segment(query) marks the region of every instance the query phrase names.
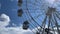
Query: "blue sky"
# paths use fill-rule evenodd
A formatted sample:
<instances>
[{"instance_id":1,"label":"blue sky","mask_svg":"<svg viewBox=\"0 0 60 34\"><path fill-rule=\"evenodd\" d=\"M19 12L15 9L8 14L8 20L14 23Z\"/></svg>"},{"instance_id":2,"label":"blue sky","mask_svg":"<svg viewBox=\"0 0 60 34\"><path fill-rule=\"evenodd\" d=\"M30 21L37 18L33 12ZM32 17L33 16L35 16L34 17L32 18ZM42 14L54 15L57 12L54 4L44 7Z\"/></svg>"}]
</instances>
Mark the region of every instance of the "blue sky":
<instances>
[{"instance_id":1,"label":"blue sky","mask_svg":"<svg viewBox=\"0 0 60 34\"><path fill-rule=\"evenodd\" d=\"M0 30L0 32L1 34L13 34L13 33L16 34L17 33L17 34L28 34L29 32L30 34L34 34L30 31L30 29L27 30L27 31L25 31L22 29L22 27L18 27L18 26L21 26L21 23L23 23L26 20L26 18L28 19L27 17L29 16L26 15L25 12L22 17L18 17L18 15L17 15L17 10L18 10L17 0L13 0L12 2L11 0L0 0L0 15L4 14L4 15L7 15L9 18L8 18L10 21L6 22L6 24L4 24L4 26L6 25L6 26L8 26L9 28L5 28L0 26L1 28L3 28L2 30ZM26 3L25 3L25 0L23 0L24 2L23 2L22 9L26 9ZM35 15L38 15L38 13L37 14L32 13L31 15L33 14L33 18ZM7 33L6 32L4 33L4 31L6 31L5 29L7 29L8 33ZM33 6L31 7L32 9L34 8ZM40 20L38 17L37 22L38 22L38 19ZM2 22L2 24L5 23L5 22ZM31 22L34 23L34 21ZM16 26L16 28L13 27ZM19 29L19 30L16 30L16 29ZM7 25L7 23L9 24ZM33 0L30 0L33 1ZM26 10L23 10L26 11ZM18 32L15 31L18 31ZM33 10L33 11L35 11ZM9 27L9 26L11 26ZM11 31L11 30L13 30ZM30 8L30 7L29 7ZM33 8L32 8L33 7ZM31 11L32 12L32 11ZM26 16L26 17L25 16ZM4 17L3 17L4 18ZM7 18L6 18L7 19ZM42 18L41 18L42 19ZM36 24L36 23L35 23ZM1 25L1 24L0 24ZM3 26L3 25L2 25ZM11 28L10 28L11 27ZM18 28L17 27L18 27ZM20 31L19 31L20 30ZM16 33L15 33L16 32Z\"/></svg>"},{"instance_id":2,"label":"blue sky","mask_svg":"<svg viewBox=\"0 0 60 34\"><path fill-rule=\"evenodd\" d=\"M18 9L17 0L12 0L14 1L10 0L0 0L0 34L29 34L27 33L34 34L29 30L31 29L25 30L23 30L22 27L21 22L22 24L25 19L23 15L23 17L18 17L17 12ZM8 26L8 27L9 28L5 28L5 26ZM17 27L12 27L14 25L15 26ZM10 28L9 26L10 26L11 26ZM19 27L18 28L18 26L19 26Z\"/></svg>"},{"instance_id":3,"label":"blue sky","mask_svg":"<svg viewBox=\"0 0 60 34\"><path fill-rule=\"evenodd\" d=\"M3 13L8 15L10 17L11 21L10 23L15 23L18 27L20 24L21 22L22 24L22 17L18 17L17 14L18 7L17 2L17 0L12 0L14 1L8 0L0 0L1 7L0 11L0 15Z\"/></svg>"},{"instance_id":4,"label":"blue sky","mask_svg":"<svg viewBox=\"0 0 60 34\"><path fill-rule=\"evenodd\" d=\"M3 32L5 32L5 34L7 34L6 31L8 31L8 34L12 34L16 32L17 34L28 34L29 32L30 34L34 34L30 31L30 29L29 29L26 31L22 29L22 24L25 20L29 20L30 16L28 16L28 14L25 13L23 13L22 17L18 17L18 14L17 11L18 11L18 8L19 8L17 4L18 4L17 0L0 0L0 18L4 18L3 20L5 21L0 21L0 24L1 26L0 27L2 30L0 30L0 34L2 32L2 34L4 34ZM39 1L37 0L37 2L35 0L28 0L27 7L28 7L30 13L34 19L34 17L38 24L40 24L40 26L45 17L45 14L46 12L44 11L47 10L48 6L51 6L52 7L54 6L54 7L57 7L58 10L60 9L57 7L57 4L59 4L58 2L57 4L53 4L53 2L54 0L53 1L50 1L48 0L48 2L45 2L42 0L42 2L40 0ZM26 9L26 3L25 0L23 0L23 3L21 8L23 9L23 12L26 12L27 10L25 10ZM32 19L32 22L30 22L31 24L33 23L39 27ZM5 25L8 26L8 28L5 28ZM36 16L40 15L37 19ZM45 10L39 10L44 8ZM44 4L44 6L42 7L42 4ZM49 3L52 2L51 4L48 4ZM35 3L36 5L33 5ZM47 3L47 4L44 4L44 3ZM3 25L1 25L2 23ZM16 28L14 26L16 26ZM7 24L9 24L7 25ZM9 27L9 26L11 26ZM21 30L19 31L19 30ZM36 3L35 2L36 2ZM52 4L53 4L53 5ZM32 10L33 9L33 10ZM40 15L41 14L41 15ZM28 18L29 17L29 18ZM48 19L47 19L48 20ZM10 28L11 27L11 28ZM32 27L31 27L32 28ZM3 29L2 28L3 28ZM35 28L34 28L35 29ZM6 30L7 29L7 30ZM17 32L18 31L18 32Z\"/></svg>"},{"instance_id":5,"label":"blue sky","mask_svg":"<svg viewBox=\"0 0 60 34\"><path fill-rule=\"evenodd\" d=\"M27 17L27 15L24 14L23 15L22 17L18 17L18 15L17 15L18 5L17 5L17 0L13 0L12 2L11 0L0 0L1 7L0 7L1 9L0 9L0 16L2 13L7 14L10 18L11 20L9 26L12 26L13 23L16 24L16 26L20 26L21 23L23 23L23 21L25 21ZM36 11L38 11L39 12L40 10L36 10L35 13L33 13L34 12L34 10L30 10L29 12L31 13L31 15L33 15L33 17L39 14L39 13L36 13ZM26 3L25 3L25 0L23 0L22 9L26 9ZM28 6L30 9L35 9L34 5L30 5L29 3ZM39 20L43 18L36 18L37 19L37 22L41 22ZM33 1L33 4L36 1L30 0ZM29 5L32 7L29 7ZM25 12L26 10L23 10ZM37 7L37 5L36 6ZM43 13L41 12L41 13ZM42 16L43 17L43 15ZM29 1L28 1L29 2ZM36 13L36 14L35 13ZM26 17L25 17L26 16Z\"/></svg>"},{"instance_id":6,"label":"blue sky","mask_svg":"<svg viewBox=\"0 0 60 34\"><path fill-rule=\"evenodd\" d=\"M13 23L16 24L16 26L20 26L21 23L23 23L23 21L25 21L26 20L26 18L29 19L27 18L28 16L24 13L22 17L18 17L17 12L18 11L18 6L17 3L18 3L17 0L0 0L0 16L2 13L7 14L10 17L11 20L9 26L12 26ZM48 5L45 4L45 6L43 7L45 10L39 10L39 9L42 9L40 8L42 4L47 3L42 0L42 4L41 4L41 1L38 1L39 0L33 1L33 0L28 0L28 3L27 3L28 6L27 6L30 9L29 11L31 13L32 17L35 17L38 16L39 14L42 14L42 15L35 19L38 23L41 23L45 16L44 14L46 9L47 9ZM26 9L26 2L25 2L26 0L23 0L22 8L25 13L27 10L25 10ZM53 4L53 1L55 1L53 0L53 1L50 1L50 2L48 1L50 3L51 2ZM36 5L33 5L34 2ZM34 9L32 10L32 9ZM37 9L35 10L35 9ZM34 22L32 21L32 22ZM32 2L33 1L33 2ZM36 1L37 1L37 2ZM35 2L36 2L36 3ZM51 4L50 4L51 5ZM35 12L35 13L34 13Z\"/></svg>"}]
</instances>

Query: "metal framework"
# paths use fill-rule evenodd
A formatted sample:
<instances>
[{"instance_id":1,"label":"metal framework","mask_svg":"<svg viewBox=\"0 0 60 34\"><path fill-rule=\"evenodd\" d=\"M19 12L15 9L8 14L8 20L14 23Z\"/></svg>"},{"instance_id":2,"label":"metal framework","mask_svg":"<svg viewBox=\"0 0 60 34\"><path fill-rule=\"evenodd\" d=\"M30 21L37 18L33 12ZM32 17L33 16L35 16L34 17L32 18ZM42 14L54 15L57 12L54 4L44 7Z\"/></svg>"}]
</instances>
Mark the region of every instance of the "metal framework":
<instances>
[{"instance_id":1,"label":"metal framework","mask_svg":"<svg viewBox=\"0 0 60 34\"><path fill-rule=\"evenodd\" d=\"M44 19L42 20L42 22L41 22L42 24L39 24L36 19L38 19L40 16L43 15L43 14L40 14L35 17L33 17L30 12L31 9L28 8L28 4L29 4L28 2L28 0L25 1L26 2L26 9L27 11L25 12L27 16L30 16L26 18L30 18L28 20L26 20L27 22L26 23L29 23L30 25L22 24L25 25L24 27L28 29L27 26L32 26L30 28L32 32L35 34L56 34L57 31L57 34L59 34L60 33L60 30L59 30L59 22L57 21L60 20L60 13L59 13L60 11L57 11L57 9L56 8L50 7L48 6L47 9L44 11L44 15L45 15ZM44 10L44 6L45 4L43 3L42 7L43 6L40 10ZM32 31L32 28L35 28L36 27L37 29L34 29L37 32L35 33L34 31ZM34 3L31 2L30 4L32 4L32 5L38 5L38 4ZM40 2L38 0L35 0L36 2L40 3L41 1ZM46 28L46 25L47 25L47 28ZM40 28L38 28L38 25ZM32 21L34 21L34 23ZM56 29L54 29L56 27ZM21 2L21 3L23 3ZM57 20L57 19L59 19ZM31 7L31 6L30 6ZM24 10L24 9L23 9ZM33 9L32 9L33 10ZM40 20L40 19L39 19ZM48 20L47 20L48 19ZM25 23L25 22L24 23Z\"/></svg>"}]
</instances>

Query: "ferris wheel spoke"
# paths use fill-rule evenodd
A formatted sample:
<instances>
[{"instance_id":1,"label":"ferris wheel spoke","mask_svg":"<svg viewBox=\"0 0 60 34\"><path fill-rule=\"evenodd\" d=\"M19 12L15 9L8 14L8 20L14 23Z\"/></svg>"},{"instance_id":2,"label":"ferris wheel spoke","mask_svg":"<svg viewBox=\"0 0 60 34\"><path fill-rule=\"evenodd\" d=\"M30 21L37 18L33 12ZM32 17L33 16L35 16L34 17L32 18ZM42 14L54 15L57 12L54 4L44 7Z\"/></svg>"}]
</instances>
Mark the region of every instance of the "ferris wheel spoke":
<instances>
[{"instance_id":1,"label":"ferris wheel spoke","mask_svg":"<svg viewBox=\"0 0 60 34\"><path fill-rule=\"evenodd\" d=\"M56 12L59 16L60 14L60 12L59 14L60 10L59 12L57 10Z\"/></svg>"},{"instance_id":2,"label":"ferris wheel spoke","mask_svg":"<svg viewBox=\"0 0 60 34\"><path fill-rule=\"evenodd\" d=\"M56 14L52 15L52 18L51 20L53 25L53 28L58 26L56 26L55 18L56 19L54 15ZM57 31L57 30L54 30ZM56 21L57 21L57 20Z\"/></svg>"},{"instance_id":3,"label":"ferris wheel spoke","mask_svg":"<svg viewBox=\"0 0 60 34\"><path fill-rule=\"evenodd\" d=\"M32 28L35 28L36 27L37 29L34 29L35 31L38 31L38 29L37 26L35 24L33 24L30 19L28 21L30 21L31 23L30 24ZM32 24L31 23L32 23Z\"/></svg>"},{"instance_id":4,"label":"ferris wheel spoke","mask_svg":"<svg viewBox=\"0 0 60 34\"><path fill-rule=\"evenodd\" d=\"M60 20L60 17L57 13L55 14L58 19Z\"/></svg>"},{"instance_id":5,"label":"ferris wheel spoke","mask_svg":"<svg viewBox=\"0 0 60 34\"><path fill-rule=\"evenodd\" d=\"M35 28L34 25L30 24L32 28ZM36 30L34 29L36 31L37 31L38 27Z\"/></svg>"},{"instance_id":6,"label":"ferris wheel spoke","mask_svg":"<svg viewBox=\"0 0 60 34\"><path fill-rule=\"evenodd\" d=\"M28 20L34 25L32 26L37 27L35 24L33 24L31 19Z\"/></svg>"},{"instance_id":7,"label":"ferris wheel spoke","mask_svg":"<svg viewBox=\"0 0 60 34\"><path fill-rule=\"evenodd\" d=\"M57 30L58 34L59 34L59 30L58 23L56 19L56 16L54 15L53 14L54 18L55 22L54 22L57 28Z\"/></svg>"},{"instance_id":8,"label":"ferris wheel spoke","mask_svg":"<svg viewBox=\"0 0 60 34\"><path fill-rule=\"evenodd\" d=\"M32 23L32 20L28 17L29 18L28 21L30 21L32 24L31 26L34 27L32 26L37 27L35 24ZM26 12L27 16L29 15L28 12ZM37 29L38 29L39 28L37 28Z\"/></svg>"},{"instance_id":9,"label":"ferris wheel spoke","mask_svg":"<svg viewBox=\"0 0 60 34\"><path fill-rule=\"evenodd\" d=\"M56 27L55 24L55 22L53 18L53 14L52 17L51 21L52 31L58 32L56 31L58 30L54 30L54 27Z\"/></svg>"},{"instance_id":10,"label":"ferris wheel spoke","mask_svg":"<svg viewBox=\"0 0 60 34\"><path fill-rule=\"evenodd\" d=\"M32 29L31 27L30 30L34 33L32 34L36 34L35 33Z\"/></svg>"},{"instance_id":11,"label":"ferris wheel spoke","mask_svg":"<svg viewBox=\"0 0 60 34\"><path fill-rule=\"evenodd\" d=\"M33 24L30 24L33 28L36 27L38 31L38 26L36 26L36 25L32 23ZM30 20L30 22L31 22L31 21Z\"/></svg>"},{"instance_id":12,"label":"ferris wheel spoke","mask_svg":"<svg viewBox=\"0 0 60 34\"><path fill-rule=\"evenodd\" d=\"M36 19L45 14L43 13L41 14L37 14L39 15L32 17Z\"/></svg>"},{"instance_id":13,"label":"ferris wheel spoke","mask_svg":"<svg viewBox=\"0 0 60 34\"><path fill-rule=\"evenodd\" d=\"M29 16L30 16L32 20L42 28L34 19L30 14L28 9L27 8L28 11L29 12L27 12Z\"/></svg>"},{"instance_id":14,"label":"ferris wheel spoke","mask_svg":"<svg viewBox=\"0 0 60 34\"><path fill-rule=\"evenodd\" d=\"M42 23L42 26L47 23L44 22L46 22L47 16L46 16Z\"/></svg>"},{"instance_id":15,"label":"ferris wheel spoke","mask_svg":"<svg viewBox=\"0 0 60 34\"><path fill-rule=\"evenodd\" d=\"M42 10L41 13L42 11L47 9L47 6L46 8L42 8L45 6L43 5L39 7L37 6L39 5L35 6L37 5L29 6L28 4L28 9L31 10L36 10L34 11L39 10L39 11ZM35 7L36 7L36 8L35 9ZM39 13L39 12L38 11L38 13Z\"/></svg>"},{"instance_id":16,"label":"ferris wheel spoke","mask_svg":"<svg viewBox=\"0 0 60 34\"><path fill-rule=\"evenodd\" d=\"M38 29L36 25L32 23L32 20L28 17L29 18L28 21L29 21L33 24L32 25L30 24L33 28L36 27Z\"/></svg>"},{"instance_id":17,"label":"ferris wheel spoke","mask_svg":"<svg viewBox=\"0 0 60 34\"><path fill-rule=\"evenodd\" d=\"M54 34L55 34L55 31L54 28L52 18L51 20L51 27L53 28L50 30L54 32Z\"/></svg>"},{"instance_id":18,"label":"ferris wheel spoke","mask_svg":"<svg viewBox=\"0 0 60 34\"><path fill-rule=\"evenodd\" d=\"M29 14L27 15L30 15L31 19L42 28L34 19L30 14L28 11ZM36 28L37 26L33 24ZM31 21L31 20L30 19L30 21ZM37 27L37 29L38 29L38 28Z\"/></svg>"},{"instance_id":19,"label":"ferris wheel spoke","mask_svg":"<svg viewBox=\"0 0 60 34\"><path fill-rule=\"evenodd\" d=\"M47 34L49 34L50 30L51 18L51 16L48 16L48 30Z\"/></svg>"},{"instance_id":20,"label":"ferris wheel spoke","mask_svg":"<svg viewBox=\"0 0 60 34\"><path fill-rule=\"evenodd\" d=\"M29 12L28 7L27 9L27 13L29 13L29 15L34 22L39 26L42 28L35 20L31 15Z\"/></svg>"},{"instance_id":21,"label":"ferris wheel spoke","mask_svg":"<svg viewBox=\"0 0 60 34\"><path fill-rule=\"evenodd\" d=\"M42 25L43 29L42 34L44 34L45 30L45 28L47 16L46 16L43 22L42 21Z\"/></svg>"}]
</instances>

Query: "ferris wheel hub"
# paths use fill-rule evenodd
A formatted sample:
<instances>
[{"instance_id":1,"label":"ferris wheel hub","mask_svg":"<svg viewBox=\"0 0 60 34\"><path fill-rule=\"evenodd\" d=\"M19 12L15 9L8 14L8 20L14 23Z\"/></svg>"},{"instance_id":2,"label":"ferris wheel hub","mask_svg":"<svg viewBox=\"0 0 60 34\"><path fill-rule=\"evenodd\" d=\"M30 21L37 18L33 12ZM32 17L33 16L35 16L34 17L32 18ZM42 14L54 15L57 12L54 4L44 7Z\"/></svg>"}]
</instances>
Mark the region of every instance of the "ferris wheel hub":
<instances>
[{"instance_id":1,"label":"ferris wheel hub","mask_svg":"<svg viewBox=\"0 0 60 34\"><path fill-rule=\"evenodd\" d=\"M55 11L56 13L56 8L48 7L48 9L46 15L49 16L53 14Z\"/></svg>"}]
</instances>

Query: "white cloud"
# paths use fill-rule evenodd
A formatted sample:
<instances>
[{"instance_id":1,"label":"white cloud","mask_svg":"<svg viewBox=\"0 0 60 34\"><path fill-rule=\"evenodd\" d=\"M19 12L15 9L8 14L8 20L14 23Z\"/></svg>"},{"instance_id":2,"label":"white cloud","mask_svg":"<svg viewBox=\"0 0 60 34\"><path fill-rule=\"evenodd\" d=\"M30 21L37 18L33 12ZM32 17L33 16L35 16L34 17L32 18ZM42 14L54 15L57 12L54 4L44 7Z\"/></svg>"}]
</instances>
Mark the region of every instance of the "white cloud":
<instances>
[{"instance_id":1,"label":"white cloud","mask_svg":"<svg viewBox=\"0 0 60 34\"><path fill-rule=\"evenodd\" d=\"M24 30L23 31L22 26L18 27L11 27L5 28L5 26L7 26L9 24L10 20L9 16L5 15L7 14L2 14L0 17L1 21L0 19L0 34L35 34L32 32L33 30L36 34L36 31L34 29L31 31L30 29L26 30ZM47 24L45 27L47 28ZM39 26L38 28L40 28ZM35 29L37 29L36 27ZM57 32L55 33L57 34Z\"/></svg>"},{"instance_id":2,"label":"white cloud","mask_svg":"<svg viewBox=\"0 0 60 34\"><path fill-rule=\"evenodd\" d=\"M31 30L30 32L30 29L26 30L23 30L22 27L10 27L8 28L2 28L0 31L1 34L33 34Z\"/></svg>"},{"instance_id":3,"label":"white cloud","mask_svg":"<svg viewBox=\"0 0 60 34\"><path fill-rule=\"evenodd\" d=\"M0 19L0 27L4 27L9 24L10 20L9 16L8 16L5 14L1 14Z\"/></svg>"},{"instance_id":4,"label":"white cloud","mask_svg":"<svg viewBox=\"0 0 60 34\"><path fill-rule=\"evenodd\" d=\"M5 14L1 14L0 19L0 34L33 34L31 30L30 32L30 29L26 30L24 30L23 31L22 26L18 27L11 27L5 28L5 26L7 26L9 24L10 20L9 16L8 16Z\"/></svg>"},{"instance_id":5,"label":"white cloud","mask_svg":"<svg viewBox=\"0 0 60 34\"><path fill-rule=\"evenodd\" d=\"M34 34L29 30L31 29L25 30L24 30L20 27L21 28L17 27L13 27L11 28L7 28L9 33L10 34L14 34L12 33L17 34L29 34L27 33L32 34Z\"/></svg>"}]
</instances>

